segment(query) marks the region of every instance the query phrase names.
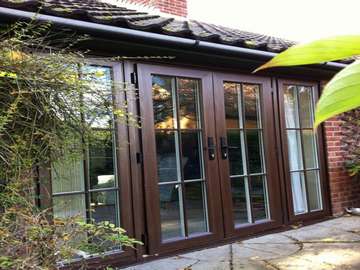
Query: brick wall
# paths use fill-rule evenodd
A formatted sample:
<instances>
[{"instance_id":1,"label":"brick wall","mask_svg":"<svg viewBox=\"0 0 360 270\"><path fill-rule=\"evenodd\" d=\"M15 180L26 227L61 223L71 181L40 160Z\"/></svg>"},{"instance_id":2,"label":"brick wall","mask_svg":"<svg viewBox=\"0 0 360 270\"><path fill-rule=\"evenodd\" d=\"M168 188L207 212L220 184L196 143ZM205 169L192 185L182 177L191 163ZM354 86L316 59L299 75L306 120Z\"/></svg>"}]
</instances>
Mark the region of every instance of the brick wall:
<instances>
[{"instance_id":1,"label":"brick wall","mask_svg":"<svg viewBox=\"0 0 360 270\"><path fill-rule=\"evenodd\" d=\"M187 15L187 0L130 0L130 2L146 5L153 6L157 8L162 12L179 16L184 17L188 16Z\"/></svg>"},{"instance_id":2,"label":"brick wall","mask_svg":"<svg viewBox=\"0 0 360 270\"><path fill-rule=\"evenodd\" d=\"M345 168L345 162L348 152L344 140L346 130L344 126L344 122L341 117L337 117L325 122L324 126L325 128L325 134L327 149L328 173L330 188L330 194L333 214L338 215L342 214L345 207L360 207L360 177L350 177Z\"/></svg>"}]
</instances>

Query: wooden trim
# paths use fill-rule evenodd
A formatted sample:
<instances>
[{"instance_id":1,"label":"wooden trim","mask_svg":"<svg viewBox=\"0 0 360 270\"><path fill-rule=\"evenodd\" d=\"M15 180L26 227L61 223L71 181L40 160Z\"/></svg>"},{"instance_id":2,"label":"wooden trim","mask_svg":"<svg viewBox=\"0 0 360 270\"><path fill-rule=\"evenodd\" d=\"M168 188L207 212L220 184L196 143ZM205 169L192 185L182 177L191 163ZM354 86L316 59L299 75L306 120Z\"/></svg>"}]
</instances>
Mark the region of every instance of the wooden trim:
<instances>
[{"instance_id":1,"label":"wooden trim","mask_svg":"<svg viewBox=\"0 0 360 270\"><path fill-rule=\"evenodd\" d=\"M286 80L282 79L278 79L279 106L280 110L280 128L282 136L282 146L284 158L283 160L284 168L286 192L288 206L288 211L289 219L290 223L295 223L307 221L313 219L324 217L330 215L330 212L328 196L329 196L328 189L328 185L326 175L325 151L324 147L323 134L323 130L320 128L318 128L317 133L317 143L318 159L320 172L319 172L321 188L322 201L323 209L320 211L309 212L304 214L295 215L294 211L292 198L291 183L289 162L287 140L285 124L284 99L283 98L284 89L284 85L292 85L312 87L314 89L313 96L316 102L318 98L319 92L318 82L314 81Z\"/></svg>"},{"instance_id":2,"label":"wooden trim","mask_svg":"<svg viewBox=\"0 0 360 270\"><path fill-rule=\"evenodd\" d=\"M215 112L216 116L217 134L218 138L227 136L226 135L224 97L223 82L226 81L244 83L256 84L260 85L260 97L261 117L263 137L264 159L266 171L268 199L269 199L270 220L266 222L256 223L234 228L232 208L231 187L229 180L229 164L228 160L219 159L219 164L221 176L221 185L226 237L243 236L279 226L281 225L282 221L281 201L277 191L280 187L277 159L276 155L275 130L272 99L272 90L270 78L256 76L252 76L224 73L214 73L214 81L215 101L216 107ZM217 150L220 152L220 148Z\"/></svg>"},{"instance_id":3,"label":"wooden trim","mask_svg":"<svg viewBox=\"0 0 360 270\"><path fill-rule=\"evenodd\" d=\"M215 132L213 102L212 83L211 72L178 68L174 67L165 66L138 64L139 86L139 96L142 107L140 107L141 115L145 121L142 121L142 140L144 161L144 179L147 222L147 226L149 235L149 248L150 254L154 254L179 249L186 247L190 247L196 243L211 242L220 238L222 230L220 200L215 194L219 194L219 186L217 177L218 173L216 164L218 160L208 160L207 149L207 137L211 137L215 138ZM156 156L154 122L153 116L151 74L158 74L179 77L195 78L201 80L202 114L202 128L204 152L205 178L207 181L207 200L209 225L210 233L198 237L192 236L179 241L161 243L159 194L158 189Z\"/></svg>"}]
</instances>

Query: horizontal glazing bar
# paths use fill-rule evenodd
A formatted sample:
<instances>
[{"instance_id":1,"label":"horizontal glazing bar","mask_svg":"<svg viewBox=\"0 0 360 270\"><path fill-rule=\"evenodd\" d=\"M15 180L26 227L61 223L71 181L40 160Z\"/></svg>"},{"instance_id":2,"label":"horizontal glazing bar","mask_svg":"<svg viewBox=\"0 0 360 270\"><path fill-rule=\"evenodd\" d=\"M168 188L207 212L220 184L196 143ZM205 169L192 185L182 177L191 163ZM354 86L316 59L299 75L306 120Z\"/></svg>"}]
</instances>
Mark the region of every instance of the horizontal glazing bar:
<instances>
[{"instance_id":1,"label":"horizontal glazing bar","mask_svg":"<svg viewBox=\"0 0 360 270\"><path fill-rule=\"evenodd\" d=\"M52 195L53 197L60 196L75 195L81 194L85 194L87 192L83 191L68 191L70 192L65 192L53 193Z\"/></svg>"},{"instance_id":2,"label":"horizontal glazing bar","mask_svg":"<svg viewBox=\"0 0 360 270\"><path fill-rule=\"evenodd\" d=\"M300 128L285 128L285 130L300 130L298 131L304 130L308 130L313 131L313 128L307 128L301 127L303 128L298 127Z\"/></svg>"},{"instance_id":3,"label":"horizontal glazing bar","mask_svg":"<svg viewBox=\"0 0 360 270\"><path fill-rule=\"evenodd\" d=\"M230 131L234 131L238 130L239 131L245 131L243 130L248 131L263 131L263 128L228 128L225 130Z\"/></svg>"},{"instance_id":4,"label":"horizontal glazing bar","mask_svg":"<svg viewBox=\"0 0 360 270\"><path fill-rule=\"evenodd\" d=\"M167 131L174 131L178 132L176 131L189 132L193 132L197 131L201 132L203 130L198 128L191 129L177 128L179 129L173 128L174 129L168 128L164 128L162 129L156 128L154 129L156 132Z\"/></svg>"},{"instance_id":5,"label":"horizontal glazing bar","mask_svg":"<svg viewBox=\"0 0 360 270\"><path fill-rule=\"evenodd\" d=\"M293 170L290 170L290 173L295 173L299 172L312 171L320 170L320 168L310 168L308 169Z\"/></svg>"},{"instance_id":6,"label":"horizontal glazing bar","mask_svg":"<svg viewBox=\"0 0 360 270\"><path fill-rule=\"evenodd\" d=\"M117 190L120 188L116 187L110 187L108 188L92 189L89 190L89 192L96 192L111 191Z\"/></svg>"},{"instance_id":7,"label":"horizontal glazing bar","mask_svg":"<svg viewBox=\"0 0 360 270\"><path fill-rule=\"evenodd\" d=\"M163 185L174 184L180 184L183 182L179 181L167 181L165 182L159 182L158 184L159 186Z\"/></svg>"},{"instance_id":8,"label":"horizontal glazing bar","mask_svg":"<svg viewBox=\"0 0 360 270\"><path fill-rule=\"evenodd\" d=\"M230 178L239 178L244 177L259 176L266 176L266 173L262 172L264 173L254 173L250 174L238 175L230 175Z\"/></svg>"},{"instance_id":9,"label":"horizontal glazing bar","mask_svg":"<svg viewBox=\"0 0 360 270\"><path fill-rule=\"evenodd\" d=\"M202 182L206 180L204 179L190 179L188 180L184 180L185 183L198 182Z\"/></svg>"}]
</instances>

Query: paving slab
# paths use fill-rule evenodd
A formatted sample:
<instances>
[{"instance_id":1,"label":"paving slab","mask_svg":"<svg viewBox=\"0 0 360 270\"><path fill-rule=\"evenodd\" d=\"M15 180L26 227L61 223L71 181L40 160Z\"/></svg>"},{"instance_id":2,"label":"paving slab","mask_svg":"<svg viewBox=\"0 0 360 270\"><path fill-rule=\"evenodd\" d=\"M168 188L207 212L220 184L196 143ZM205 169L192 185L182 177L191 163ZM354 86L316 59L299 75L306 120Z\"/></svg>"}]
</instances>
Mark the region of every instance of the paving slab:
<instances>
[{"instance_id":1,"label":"paving slab","mask_svg":"<svg viewBox=\"0 0 360 270\"><path fill-rule=\"evenodd\" d=\"M217 247L182 254L173 257L126 268L128 270L240 270L333 270L360 270L360 217L342 217L311 225L291 230L284 232L271 234L242 241L237 241L233 243Z\"/></svg>"}]
</instances>

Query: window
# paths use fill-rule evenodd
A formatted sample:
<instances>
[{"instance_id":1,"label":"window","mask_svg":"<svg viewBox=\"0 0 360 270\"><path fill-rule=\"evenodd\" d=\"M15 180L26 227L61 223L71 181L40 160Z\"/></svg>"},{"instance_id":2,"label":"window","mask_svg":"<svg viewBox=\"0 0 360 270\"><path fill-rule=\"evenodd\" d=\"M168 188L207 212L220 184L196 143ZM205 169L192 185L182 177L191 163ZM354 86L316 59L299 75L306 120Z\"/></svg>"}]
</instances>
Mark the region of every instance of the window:
<instances>
[{"instance_id":1,"label":"window","mask_svg":"<svg viewBox=\"0 0 360 270\"><path fill-rule=\"evenodd\" d=\"M235 226L247 223L253 223L257 221L270 218L268 203L266 171L264 159L263 130L261 119L260 96L261 92L260 86L256 84L252 84L231 82L224 82L224 92L227 139L229 151L229 163L233 208L233 214Z\"/></svg>"},{"instance_id":2,"label":"window","mask_svg":"<svg viewBox=\"0 0 360 270\"><path fill-rule=\"evenodd\" d=\"M195 79L157 75L152 75L152 82L154 123L157 159L157 166L158 186L160 197L161 241L169 240L173 238L184 237L208 231L206 196L206 183L204 179L204 171L202 149L202 127L200 101L201 96L200 89L200 81Z\"/></svg>"},{"instance_id":3,"label":"window","mask_svg":"<svg viewBox=\"0 0 360 270\"><path fill-rule=\"evenodd\" d=\"M87 220L93 219L95 222L108 221L118 226L120 225L119 214L119 191L116 167L116 148L113 116L111 111L103 111L99 109L101 107L94 106L91 111L93 114L85 116L85 120L89 122L93 129L95 140L91 141L82 157L68 156L52 164L52 186L53 206L54 216L63 218L78 215ZM96 74L96 80L93 85L104 92L104 96L112 103L112 70L110 67L94 66L87 66L81 70L82 76L88 76L90 74ZM85 96L84 99L90 99L94 98L90 92L89 96ZM93 99L92 104L97 103Z\"/></svg>"},{"instance_id":4,"label":"window","mask_svg":"<svg viewBox=\"0 0 360 270\"><path fill-rule=\"evenodd\" d=\"M322 206L320 182L320 173L318 157L317 140L316 135L313 131L314 109L314 104L313 87L297 85L285 85L284 93L285 125L288 149L288 157L290 173L291 185L294 213L296 215L315 211L322 210Z\"/></svg>"}]
</instances>

